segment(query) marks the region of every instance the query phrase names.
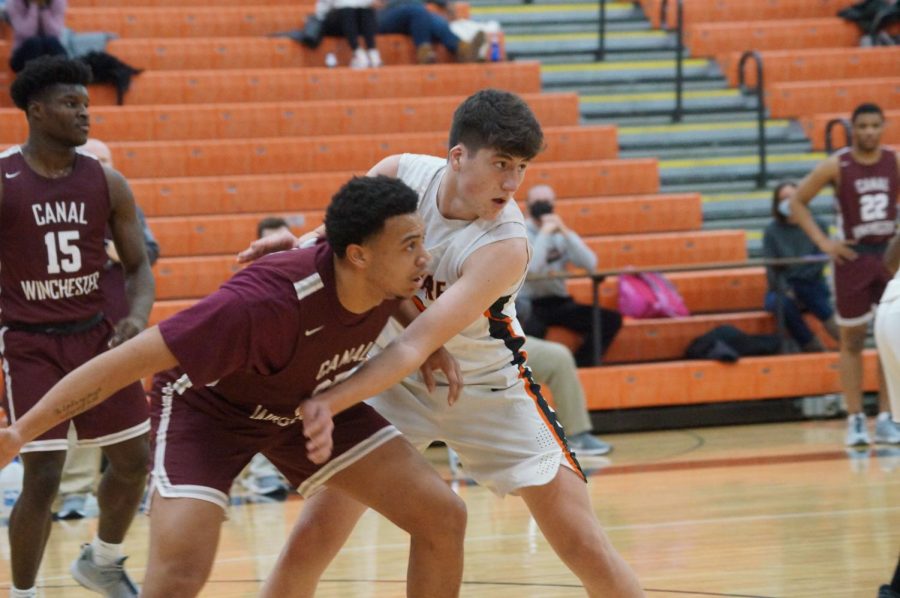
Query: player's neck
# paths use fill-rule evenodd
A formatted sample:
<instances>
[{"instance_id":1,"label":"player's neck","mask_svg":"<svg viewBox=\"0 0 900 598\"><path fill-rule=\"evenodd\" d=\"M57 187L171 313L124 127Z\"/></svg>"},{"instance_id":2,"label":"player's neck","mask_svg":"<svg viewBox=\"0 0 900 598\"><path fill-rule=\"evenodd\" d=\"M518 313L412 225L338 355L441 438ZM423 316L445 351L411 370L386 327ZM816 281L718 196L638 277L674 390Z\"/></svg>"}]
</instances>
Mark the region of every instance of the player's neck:
<instances>
[{"instance_id":1,"label":"player's neck","mask_svg":"<svg viewBox=\"0 0 900 598\"><path fill-rule=\"evenodd\" d=\"M873 164L878 162L881 157L881 145L872 150L864 150L855 146L851 147L851 153L855 161L862 164Z\"/></svg>"},{"instance_id":2,"label":"player's neck","mask_svg":"<svg viewBox=\"0 0 900 598\"><path fill-rule=\"evenodd\" d=\"M437 194L437 206L440 213L444 218L452 220L473 221L478 218L478 214L473 211L467 204L459 192L458 181L454 171L448 168L440 183Z\"/></svg>"},{"instance_id":3,"label":"player's neck","mask_svg":"<svg viewBox=\"0 0 900 598\"><path fill-rule=\"evenodd\" d=\"M60 178L70 174L74 165L76 153L74 148L53 143L38 136L30 136L28 140L21 148L22 154L30 168L42 176L49 178Z\"/></svg>"},{"instance_id":4,"label":"player's neck","mask_svg":"<svg viewBox=\"0 0 900 598\"><path fill-rule=\"evenodd\" d=\"M357 314L365 313L380 304L384 299L382 294L373 289L361 272L355 269L343 260L336 256L333 258L336 290L338 301L345 310Z\"/></svg>"}]
</instances>

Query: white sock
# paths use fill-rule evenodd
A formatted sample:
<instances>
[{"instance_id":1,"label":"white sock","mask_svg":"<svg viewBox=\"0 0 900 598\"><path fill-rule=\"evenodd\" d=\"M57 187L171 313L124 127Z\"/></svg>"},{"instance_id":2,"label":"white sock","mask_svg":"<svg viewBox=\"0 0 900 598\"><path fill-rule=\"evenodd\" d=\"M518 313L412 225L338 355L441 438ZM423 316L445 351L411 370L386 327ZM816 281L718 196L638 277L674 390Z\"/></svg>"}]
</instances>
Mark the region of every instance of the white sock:
<instances>
[{"instance_id":1,"label":"white sock","mask_svg":"<svg viewBox=\"0 0 900 598\"><path fill-rule=\"evenodd\" d=\"M93 561L96 565L103 566L109 566L114 564L124 556L122 546L122 544L114 544L105 542L96 537L92 540L93 556Z\"/></svg>"},{"instance_id":2,"label":"white sock","mask_svg":"<svg viewBox=\"0 0 900 598\"><path fill-rule=\"evenodd\" d=\"M36 598L37 596L36 587L32 587L28 589L19 589L14 586L10 586L10 591L9 598Z\"/></svg>"}]
</instances>

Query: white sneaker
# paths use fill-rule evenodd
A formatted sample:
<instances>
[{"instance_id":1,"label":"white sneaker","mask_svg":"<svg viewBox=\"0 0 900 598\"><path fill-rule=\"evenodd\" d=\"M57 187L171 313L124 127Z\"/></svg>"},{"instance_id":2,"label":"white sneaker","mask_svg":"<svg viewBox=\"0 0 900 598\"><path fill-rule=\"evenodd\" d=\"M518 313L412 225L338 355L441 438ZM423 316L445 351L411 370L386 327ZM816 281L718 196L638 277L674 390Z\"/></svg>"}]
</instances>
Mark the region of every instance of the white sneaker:
<instances>
[{"instance_id":1,"label":"white sneaker","mask_svg":"<svg viewBox=\"0 0 900 598\"><path fill-rule=\"evenodd\" d=\"M338 61L337 57L334 53L330 52L325 55L325 63L326 67L330 68L334 68L338 65Z\"/></svg>"},{"instance_id":2,"label":"white sneaker","mask_svg":"<svg viewBox=\"0 0 900 598\"><path fill-rule=\"evenodd\" d=\"M371 49L367 51L367 55L369 62L370 68L378 68L382 66L383 62L379 52L377 49Z\"/></svg>"},{"instance_id":3,"label":"white sneaker","mask_svg":"<svg viewBox=\"0 0 900 598\"><path fill-rule=\"evenodd\" d=\"M369 68L370 64L368 56L365 50L359 47L355 52L350 62L350 68L355 69L364 69Z\"/></svg>"},{"instance_id":4,"label":"white sneaker","mask_svg":"<svg viewBox=\"0 0 900 598\"><path fill-rule=\"evenodd\" d=\"M127 557L120 558L115 564L108 566L101 566L94 563L93 558L93 547L89 544L83 544L81 555L71 564L70 571L73 577L79 584L88 589L99 593L109 598L135 598L140 594L137 587L124 570L124 562Z\"/></svg>"},{"instance_id":5,"label":"white sneaker","mask_svg":"<svg viewBox=\"0 0 900 598\"><path fill-rule=\"evenodd\" d=\"M870 445L871 441L867 430L866 417L862 412L857 414L849 415L847 419L847 427L845 439L846 446L851 447L862 447Z\"/></svg>"},{"instance_id":6,"label":"white sneaker","mask_svg":"<svg viewBox=\"0 0 900 598\"><path fill-rule=\"evenodd\" d=\"M876 419L875 434L875 442L883 444L900 445L900 428L892 421L890 412L881 412Z\"/></svg>"}]
</instances>

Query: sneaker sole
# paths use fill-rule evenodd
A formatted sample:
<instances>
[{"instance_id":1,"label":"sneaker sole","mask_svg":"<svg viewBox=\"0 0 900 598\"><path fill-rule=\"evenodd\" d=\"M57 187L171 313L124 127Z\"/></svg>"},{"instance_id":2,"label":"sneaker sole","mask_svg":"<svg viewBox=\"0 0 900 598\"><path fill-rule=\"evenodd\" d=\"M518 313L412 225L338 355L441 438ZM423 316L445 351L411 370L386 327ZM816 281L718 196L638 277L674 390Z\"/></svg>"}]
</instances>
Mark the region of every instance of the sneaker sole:
<instances>
[{"instance_id":1,"label":"sneaker sole","mask_svg":"<svg viewBox=\"0 0 900 598\"><path fill-rule=\"evenodd\" d=\"M70 573L74 580L80 585L85 588L92 591L100 593L104 593L104 591L91 583L81 574L77 567L77 561L70 566Z\"/></svg>"}]
</instances>

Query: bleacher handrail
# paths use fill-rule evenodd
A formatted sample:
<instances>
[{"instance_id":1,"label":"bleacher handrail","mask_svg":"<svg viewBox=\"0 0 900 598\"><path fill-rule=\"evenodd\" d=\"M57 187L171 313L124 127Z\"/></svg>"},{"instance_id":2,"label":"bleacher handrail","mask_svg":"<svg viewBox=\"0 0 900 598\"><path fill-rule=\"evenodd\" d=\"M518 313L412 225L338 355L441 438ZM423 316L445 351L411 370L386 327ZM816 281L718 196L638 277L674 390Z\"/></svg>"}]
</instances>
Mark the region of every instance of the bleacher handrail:
<instances>
[{"instance_id":1,"label":"bleacher handrail","mask_svg":"<svg viewBox=\"0 0 900 598\"><path fill-rule=\"evenodd\" d=\"M766 187L768 177L767 170L765 122L766 118L764 96L764 66L761 54L754 50L748 50L741 55L738 66L739 86L744 92L748 91L756 94L757 104L758 151L759 165L759 172L757 178L757 187L761 189ZM750 90L746 84L745 65L752 58L756 64L756 87Z\"/></svg>"},{"instance_id":2,"label":"bleacher handrail","mask_svg":"<svg viewBox=\"0 0 900 598\"><path fill-rule=\"evenodd\" d=\"M683 0L676 0L676 26L675 31L676 35L675 86L675 107L673 111L672 118L672 122L681 122L683 115L683 62L684 46L683 35L684 29L683 6ZM660 7L660 24L662 29L669 30L667 23L668 0L662 0Z\"/></svg>"},{"instance_id":3,"label":"bleacher handrail","mask_svg":"<svg viewBox=\"0 0 900 598\"><path fill-rule=\"evenodd\" d=\"M849 146L851 138L851 127L849 121L845 118L833 118L828 121L825 126L825 150L828 155L832 154L835 150L834 144L832 142L832 132L835 126L841 125L845 134L845 140L844 147Z\"/></svg>"},{"instance_id":4,"label":"bleacher handrail","mask_svg":"<svg viewBox=\"0 0 900 598\"><path fill-rule=\"evenodd\" d=\"M598 47L595 56L595 60L598 62L605 60L605 56L606 46L605 42L606 24L606 0L598 0Z\"/></svg>"},{"instance_id":5,"label":"bleacher handrail","mask_svg":"<svg viewBox=\"0 0 900 598\"><path fill-rule=\"evenodd\" d=\"M753 258L741 261L717 262L677 265L666 265L643 267L629 267L603 270L556 273L526 276L527 281L555 279L573 280L578 279L590 279L592 283L592 332L594 365L600 365L601 345L600 286L606 277L645 272L657 272L668 273L715 270L727 268L776 267L828 262L831 258L823 253L789 258Z\"/></svg>"}]
</instances>

